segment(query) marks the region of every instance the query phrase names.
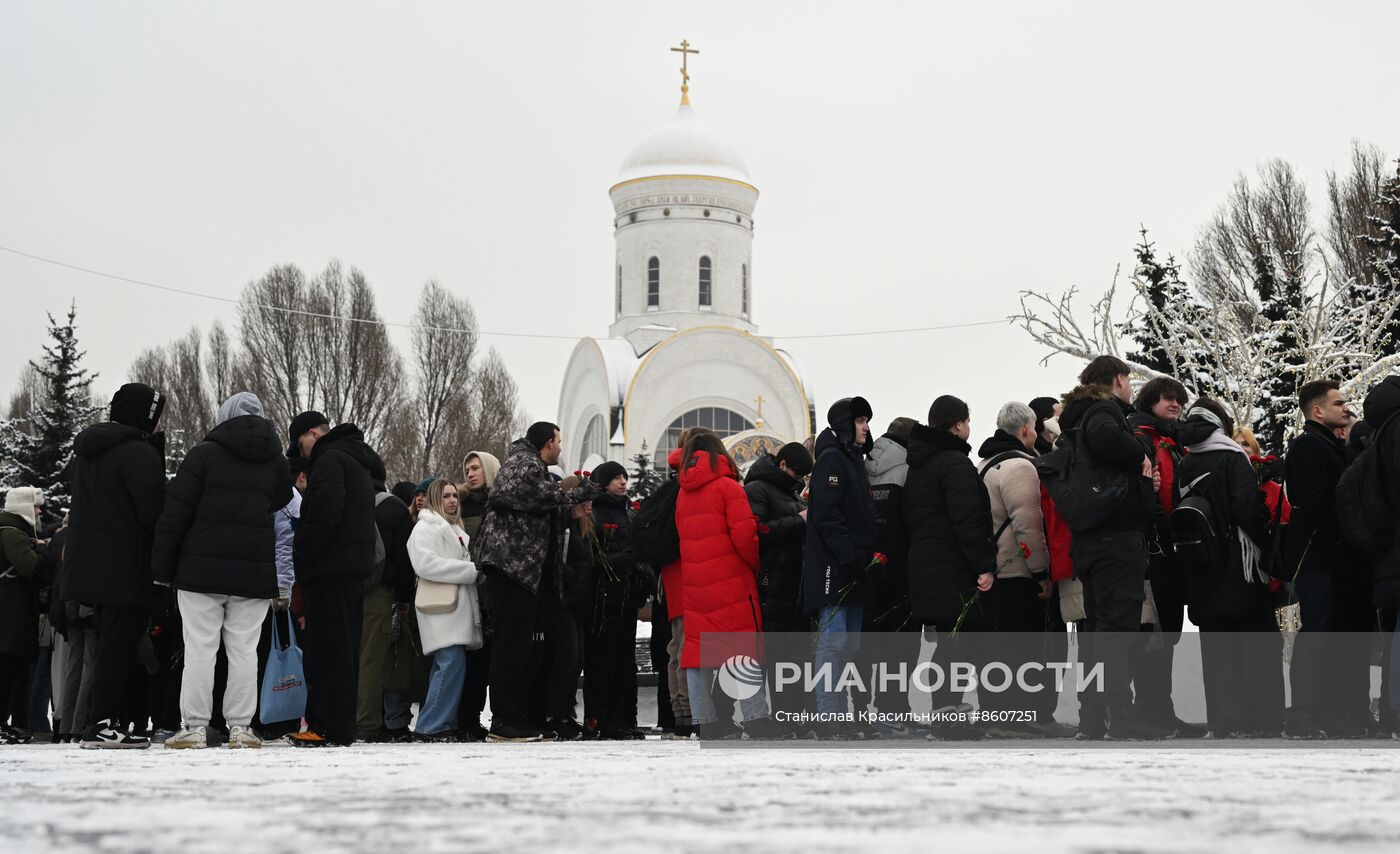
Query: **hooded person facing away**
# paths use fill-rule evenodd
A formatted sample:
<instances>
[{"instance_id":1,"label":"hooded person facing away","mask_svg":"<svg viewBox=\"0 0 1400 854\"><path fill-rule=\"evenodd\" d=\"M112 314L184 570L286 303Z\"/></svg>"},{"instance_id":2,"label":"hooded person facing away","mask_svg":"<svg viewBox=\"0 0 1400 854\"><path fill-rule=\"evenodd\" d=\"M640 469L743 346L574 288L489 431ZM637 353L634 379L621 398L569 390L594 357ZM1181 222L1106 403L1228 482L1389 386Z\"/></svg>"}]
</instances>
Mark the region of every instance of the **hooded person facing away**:
<instances>
[{"instance_id":1,"label":"hooded person facing away","mask_svg":"<svg viewBox=\"0 0 1400 854\"><path fill-rule=\"evenodd\" d=\"M864 608L873 604L873 590L866 572L879 548L877 519L864 459L873 447L869 426L872 409L863 397L839 399L828 412L828 427L819 434L815 444L803 568L803 591L806 612L818 618L817 667L830 663L832 673L840 673L858 646ZM821 713L847 712L845 692L818 691L817 710Z\"/></svg>"},{"instance_id":2,"label":"hooded person facing away","mask_svg":"<svg viewBox=\"0 0 1400 854\"><path fill-rule=\"evenodd\" d=\"M156 529L152 569L155 583L175 587L183 628L185 662L180 701L183 728L165 742L168 748L206 748L207 729L212 713L215 661L222 640L228 663L228 677L223 699L223 716L229 727L228 747L237 748L262 746L249 726L257 705L257 645L271 601L279 596L274 516L287 502L290 488L289 472L281 453L278 431L266 417L259 399L250 392L239 392L220 405L215 428L186 455L168 488L164 509Z\"/></svg>"},{"instance_id":3,"label":"hooded person facing away","mask_svg":"<svg viewBox=\"0 0 1400 854\"><path fill-rule=\"evenodd\" d=\"M118 390L111 401L110 420L86 428L75 438L74 486L65 556L65 596L67 600L95 607L99 640L86 724L80 744L85 748L148 748L148 739L130 734L120 720L125 682L148 622L152 590L151 544L165 499L164 435L155 432L166 400L162 394L142 383L127 383Z\"/></svg>"}]
</instances>

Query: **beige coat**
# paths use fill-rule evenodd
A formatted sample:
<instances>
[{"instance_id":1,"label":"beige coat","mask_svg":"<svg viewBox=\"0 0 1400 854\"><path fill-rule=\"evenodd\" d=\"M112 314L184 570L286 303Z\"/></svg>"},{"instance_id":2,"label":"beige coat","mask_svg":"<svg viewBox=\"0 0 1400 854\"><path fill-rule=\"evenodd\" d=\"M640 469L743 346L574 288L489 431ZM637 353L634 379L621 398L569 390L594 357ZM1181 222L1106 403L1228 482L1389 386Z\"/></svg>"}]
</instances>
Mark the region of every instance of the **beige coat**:
<instances>
[{"instance_id":1,"label":"beige coat","mask_svg":"<svg viewBox=\"0 0 1400 854\"><path fill-rule=\"evenodd\" d=\"M1005 460L985 472L984 481L991 503L994 532L1001 529L1009 514L1011 521L997 541L997 558L998 576L1004 578L1029 578L1049 571L1049 556L1040 501L1040 480L1030 454ZM981 460L978 466L979 472L985 468L988 460ZM1024 556L1021 544L1029 551L1029 557Z\"/></svg>"}]
</instances>

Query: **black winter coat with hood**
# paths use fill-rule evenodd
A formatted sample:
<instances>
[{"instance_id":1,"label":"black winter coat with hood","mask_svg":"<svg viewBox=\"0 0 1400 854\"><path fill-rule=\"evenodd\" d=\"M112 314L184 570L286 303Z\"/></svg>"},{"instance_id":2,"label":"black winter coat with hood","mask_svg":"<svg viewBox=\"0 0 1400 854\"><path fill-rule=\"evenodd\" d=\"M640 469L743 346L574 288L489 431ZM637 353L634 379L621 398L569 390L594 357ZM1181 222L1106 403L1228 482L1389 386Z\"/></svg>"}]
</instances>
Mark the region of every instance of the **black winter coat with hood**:
<instances>
[{"instance_id":1,"label":"black winter coat with hood","mask_svg":"<svg viewBox=\"0 0 1400 854\"><path fill-rule=\"evenodd\" d=\"M368 578L373 571L375 555L375 492L370 474L374 456L357 425L347 423L336 426L316 442L311 453L308 480L294 542L294 554L297 582L302 583L330 578Z\"/></svg>"},{"instance_id":2,"label":"black winter coat with hood","mask_svg":"<svg viewBox=\"0 0 1400 854\"><path fill-rule=\"evenodd\" d=\"M1152 488L1152 480L1142 476L1142 466L1147 455L1129 425L1128 418L1135 410L1115 396L1108 387L1100 385L1080 385L1064 397L1064 407L1059 422L1064 434L1077 430L1089 458L1076 464L1086 463L1105 471L1119 471L1127 476L1132 491L1129 498L1093 532L1107 533L1135 532L1147 534L1156 516L1158 503Z\"/></svg>"},{"instance_id":3,"label":"black winter coat with hood","mask_svg":"<svg viewBox=\"0 0 1400 854\"><path fill-rule=\"evenodd\" d=\"M1391 375L1370 391L1364 401L1365 422L1375 429L1369 441L1376 444L1383 476L1388 489L1390 508L1395 516L1396 530L1400 532L1400 415L1400 376ZM1373 568L1377 605L1384 607L1400 607L1400 535L1388 550L1375 558Z\"/></svg>"},{"instance_id":4,"label":"black winter coat with hood","mask_svg":"<svg viewBox=\"0 0 1400 854\"><path fill-rule=\"evenodd\" d=\"M948 431L917 424L912 431L908 457L910 467L904 493L904 517L910 540L908 572L912 614L926 623L949 629L975 594L978 575L997 571L990 499L970 457L971 445ZM969 622L981 620L976 608L968 617Z\"/></svg>"},{"instance_id":5,"label":"black winter coat with hood","mask_svg":"<svg viewBox=\"0 0 1400 854\"><path fill-rule=\"evenodd\" d=\"M162 434L154 433L165 398L146 385L128 383L113 397L111 421L96 424L82 431L75 439L74 483L65 556L64 597L69 601L90 605L145 606L152 602L151 551L155 529L164 506L165 478Z\"/></svg>"},{"instance_id":6,"label":"black winter coat with hood","mask_svg":"<svg viewBox=\"0 0 1400 854\"><path fill-rule=\"evenodd\" d=\"M292 487L279 435L269 419L248 413L220 423L188 453L168 487L164 509L155 531L152 570L154 580L189 592L269 599L278 597L275 561L274 513L286 504Z\"/></svg>"},{"instance_id":7,"label":"black winter coat with hood","mask_svg":"<svg viewBox=\"0 0 1400 854\"><path fill-rule=\"evenodd\" d=\"M871 416L869 404L861 397L841 399L828 412L829 426L820 433L815 444L815 465L810 479L808 520L803 555L803 600L805 613L815 614L824 606L867 606L875 604L867 569L875 553L879 551L878 526L864 459L874 445L868 434L864 445L855 445L855 418Z\"/></svg>"},{"instance_id":8,"label":"black winter coat with hood","mask_svg":"<svg viewBox=\"0 0 1400 854\"><path fill-rule=\"evenodd\" d=\"M1207 498L1213 515L1212 527L1216 531L1224 560L1224 566L1213 567L1189 565L1179 559L1175 565L1184 576L1189 614L1195 624L1211 618L1240 618L1272 607L1268 590L1267 569L1263 563L1263 552L1268 539L1269 513L1264 492L1259 487L1256 471L1244 450L1192 450L1177 464L1174 489L1178 498L1194 495ZM1193 418L1181 423L1178 433L1182 446L1197 445L1217 433L1225 441L1230 441L1220 428L1206 420ZM1251 549L1254 555L1247 579L1245 555ZM1241 532L1249 538L1247 544L1240 539Z\"/></svg>"},{"instance_id":9,"label":"black winter coat with hood","mask_svg":"<svg viewBox=\"0 0 1400 854\"><path fill-rule=\"evenodd\" d=\"M371 459L371 479L375 494L374 519L385 553L384 573L379 582L392 588L395 603L412 603L416 590L417 577L408 554L407 544L415 523L408 504L388 490L386 485L387 475L384 463L376 452Z\"/></svg>"},{"instance_id":10,"label":"black winter coat with hood","mask_svg":"<svg viewBox=\"0 0 1400 854\"><path fill-rule=\"evenodd\" d=\"M800 608L803 570L803 549L806 536L806 521L800 514L806 508L800 497L802 483L780 469L773 456L765 454L757 459L749 469L744 486L751 508L759 526L759 567L757 580L763 627L768 631L801 631L807 627Z\"/></svg>"},{"instance_id":11,"label":"black winter coat with hood","mask_svg":"<svg viewBox=\"0 0 1400 854\"><path fill-rule=\"evenodd\" d=\"M635 620L637 611L655 590L655 578L650 568L640 562L633 551L630 534L635 513L628 498L603 491L593 501L594 530L599 550L606 559L606 566L594 553L595 616L605 619Z\"/></svg>"}]
</instances>

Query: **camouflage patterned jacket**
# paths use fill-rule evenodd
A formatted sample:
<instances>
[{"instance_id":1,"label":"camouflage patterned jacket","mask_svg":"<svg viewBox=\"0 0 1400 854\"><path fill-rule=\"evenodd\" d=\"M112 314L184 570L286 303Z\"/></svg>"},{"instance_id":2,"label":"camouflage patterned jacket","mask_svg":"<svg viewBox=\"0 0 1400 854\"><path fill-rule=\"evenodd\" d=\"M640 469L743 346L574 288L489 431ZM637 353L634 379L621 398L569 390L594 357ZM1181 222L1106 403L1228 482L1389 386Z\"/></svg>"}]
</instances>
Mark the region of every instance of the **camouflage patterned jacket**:
<instances>
[{"instance_id":1,"label":"camouflage patterned jacket","mask_svg":"<svg viewBox=\"0 0 1400 854\"><path fill-rule=\"evenodd\" d=\"M567 528L567 512L574 505L591 499L597 490L589 481L566 493L552 477L539 453L523 438L513 443L491 489L479 532L469 545L473 561L484 567L494 567L532 592L538 591L545 564L552 551L556 564L554 576L557 582L564 551L564 533Z\"/></svg>"}]
</instances>

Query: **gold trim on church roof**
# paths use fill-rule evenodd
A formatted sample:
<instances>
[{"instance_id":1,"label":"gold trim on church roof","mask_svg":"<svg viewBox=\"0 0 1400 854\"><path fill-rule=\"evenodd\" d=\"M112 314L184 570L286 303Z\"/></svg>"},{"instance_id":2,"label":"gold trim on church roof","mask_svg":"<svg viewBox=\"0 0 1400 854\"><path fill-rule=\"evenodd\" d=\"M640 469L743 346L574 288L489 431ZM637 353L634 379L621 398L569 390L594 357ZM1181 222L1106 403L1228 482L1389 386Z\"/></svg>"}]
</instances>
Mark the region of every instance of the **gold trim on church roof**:
<instances>
[{"instance_id":1,"label":"gold trim on church roof","mask_svg":"<svg viewBox=\"0 0 1400 854\"><path fill-rule=\"evenodd\" d=\"M622 187L642 182L673 179L684 180L709 180L741 186L758 193L757 188L746 182L728 178L697 174L666 174L664 175L648 176L631 179L618 183L609 188L609 194Z\"/></svg>"},{"instance_id":2,"label":"gold trim on church roof","mask_svg":"<svg viewBox=\"0 0 1400 854\"><path fill-rule=\"evenodd\" d=\"M650 348L640 359L628 386L623 405L623 426L624 448L630 443L630 411L633 392L637 381L653 355L678 340L691 334L702 332L723 332L747 338L757 343L768 351L793 381L802 399L804 420L808 420L812 402L801 378L777 349L762 337L735 327L717 324L711 324L686 328L675 333ZM816 426L809 423L807 428L811 429Z\"/></svg>"}]
</instances>

